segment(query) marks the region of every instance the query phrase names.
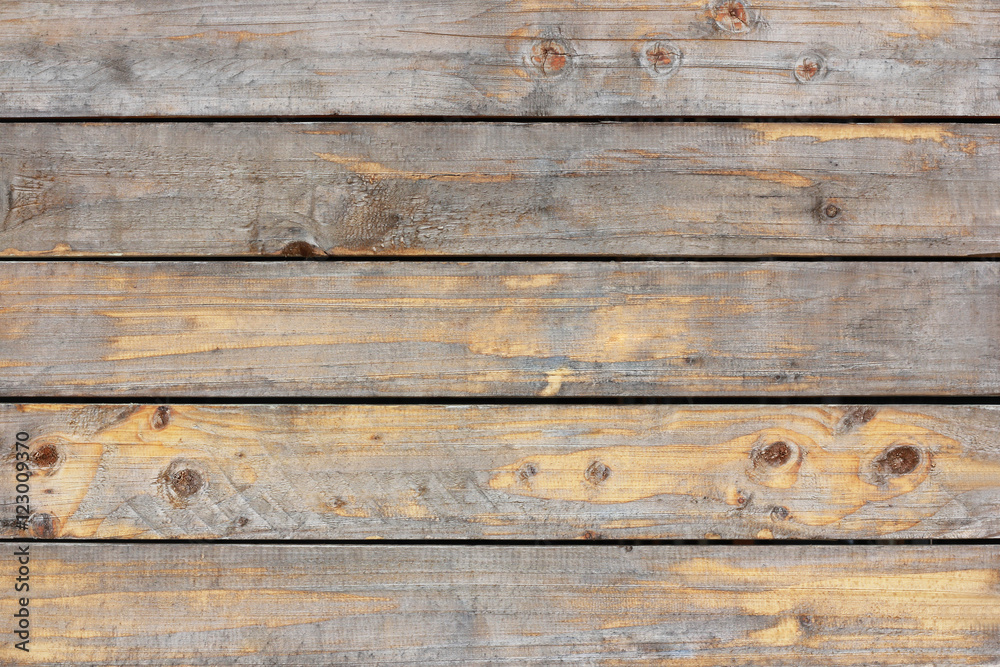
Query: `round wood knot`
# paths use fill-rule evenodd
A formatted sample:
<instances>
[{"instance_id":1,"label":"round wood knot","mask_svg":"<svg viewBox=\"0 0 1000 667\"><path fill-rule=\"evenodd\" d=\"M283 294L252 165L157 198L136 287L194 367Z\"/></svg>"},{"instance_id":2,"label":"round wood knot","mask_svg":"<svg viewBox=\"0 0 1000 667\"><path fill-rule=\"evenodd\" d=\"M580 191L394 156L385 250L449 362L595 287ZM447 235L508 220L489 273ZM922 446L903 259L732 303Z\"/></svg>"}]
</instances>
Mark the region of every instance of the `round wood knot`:
<instances>
[{"instance_id":1,"label":"round wood knot","mask_svg":"<svg viewBox=\"0 0 1000 667\"><path fill-rule=\"evenodd\" d=\"M797 81L804 84L818 82L824 79L828 71L825 57L820 54L814 52L811 52L800 55L796 62L794 70L794 75Z\"/></svg>"},{"instance_id":2,"label":"round wood knot","mask_svg":"<svg viewBox=\"0 0 1000 667\"><path fill-rule=\"evenodd\" d=\"M45 539L51 539L57 537L59 533L59 523L57 518L53 514L42 512L37 512L32 514L28 517L27 524L28 532L35 537Z\"/></svg>"},{"instance_id":3,"label":"round wood knot","mask_svg":"<svg viewBox=\"0 0 1000 667\"><path fill-rule=\"evenodd\" d=\"M898 445L889 448L878 457L874 462L877 472L883 475L899 476L914 472L921 460L920 450L911 445Z\"/></svg>"},{"instance_id":4,"label":"round wood knot","mask_svg":"<svg viewBox=\"0 0 1000 667\"><path fill-rule=\"evenodd\" d=\"M779 467L788 463L792 455L792 448L787 441L779 440L766 445L759 451L758 462L773 467Z\"/></svg>"},{"instance_id":5,"label":"round wood knot","mask_svg":"<svg viewBox=\"0 0 1000 667\"><path fill-rule=\"evenodd\" d=\"M150 426L155 430L164 430L169 424L171 416L171 410L169 406L165 405L161 405L156 408L150 417Z\"/></svg>"},{"instance_id":6,"label":"round wood knot","mask_svg":"<svg viewBox=\"0 0 1000 667\"><path fill-rule=\"evenodd\" d=\"M834 219L838 217L841 213L841 209L836 205L832 203L830 203L823 207L822 211L825 217L829 219Z\"/></svg>"},{"instance_id":7,"label":"round wood knot","mask_svg":"<svg viewBox=\"0 0 1000 667\"><path fill-rule=\"evenodd\" d=\"M606 465L599 461L594 461L585 471L584 476L587 481L596 486L604 482L610 477L612 470Z\"/></svg>"},{"instance_id":8,"label":"round wood knot","mask_svg":"<svg viewBox=\"0 0 1000 667\"><path fill-rule=\"evenodd\" d=\"M30 457L31 461L37 469L48 471L54 469L60 461L61 457L59 449L56 445L50 443L44 444L38 447L31 453Z\"/></svg>"},{"instance_id":9,"label":"round wood knot","mask_svg":"<svg viewBox=\"0 0 1000 667\"><path fill-rule=\"evenodd\" d=\"M206 479L204 474L194 462L176 458L159 477L159 481L164 487L169 500L176 505L183 505L203 491L206 486Z\"/></svg>"},{"instance_id":10,"label":"round wood knot","mask_svg":"<svg viewBox=\"0 0 1000 667\"><path fill-rule=\"evenodd\" d=\"M756 19L755 13L748 2L744 0L725 0L715 4L710 12L716 27L721 30L730 33L741 34L750 32L754 26Z\"/></svg>"},{"instance_id":11,"label":"round wood knot","mask_svg":"<svg viewBox=\"0 0 1000 667\"><path fill-rule=\"evenodd\" d=\"M681 52L679 48L667 41L660 40L646 43L640 51L640 63L645 70L655 76L662 78L668 77L676 71L681 61Z\"/></svg>"},{"instance_id":12,"label":"round wood knot","mask_svg":"<svg viewBox=\"0 0 1000 667\"><path fill-rule=\"evenodd\" d=\"M537 41L531 48L530 62L545 75L552 75L557 74L564 70L569 62L569 49L562 40L546 39Z\"/></svg>"}]
</instances>

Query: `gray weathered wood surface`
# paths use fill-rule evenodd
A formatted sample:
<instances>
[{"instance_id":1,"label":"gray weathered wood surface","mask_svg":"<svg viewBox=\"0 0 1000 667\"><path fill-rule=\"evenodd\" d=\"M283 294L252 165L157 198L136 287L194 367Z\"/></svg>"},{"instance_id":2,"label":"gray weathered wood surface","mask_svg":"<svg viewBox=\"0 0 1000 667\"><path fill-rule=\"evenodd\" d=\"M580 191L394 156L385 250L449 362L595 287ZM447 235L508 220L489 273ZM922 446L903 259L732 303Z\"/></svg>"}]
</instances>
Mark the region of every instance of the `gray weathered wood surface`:
<instances>
[{"instance_id":1,"label":"gray weathered wood surface","mask_svg":"<svg viewBox=\"0 0 1000 667\"><path fill-rule=\"evenodd\" d=\"M0 115L10 117L323 115L330 114L391 115L584 116L588 115L883 116L943 115L976 116L1000 114L1000 70L995 33L1000 11L995 3L966 0L836 0L791 4L737 0L666 0L654 4L617 0L447 0L396 2L377 0L245 0L239 3L162 0L152 4L118 0L5 1L0 9Z\"/></svg>"},{"instance_id":2,"label":"gray weathered wood surface","mask_svg":"<svg viewBox=\"0 0 1000 667\"><path fill-rule=\"evenodd\" d=\"M0 432L25 433L32 513L23 531L12 520L0 523L4 537L82 538L425 539L816 538L989 538L1000 534L1000 407L905 405L728 406L422 405L73 405L27 404L0 406ZM15 517L15 456L0 464L0 517Z\"/></svg>"},{"instance_id":3,"label":"gray weathered wood surface","mask_svg":"<svg viewBox=\"0 0 1000 667\"><path fill-rule=\"evenodd\" d=\"M814 395L996 395L1000 390L1000 264L993 262L280 262L62 262L10 261L0 264L0 304L5 322L0 334L0 392L8 396L433 396Z\"/></svg>"},{"instance_id":4,"label":"gray weathered wood surface","mask_svg":"<svg viewBox=\"0 0 1000 667\"><path fill-rule=\"evenodd\" d=\"M67 256L148 255L226 256L276 254L538 255L543 254L644 256L808 254L831 255L941 255L1000 254L1000 193L994 178L1000 167L1000 130L996 125L912 124L435 123L45 124L0 124L0 252L10 255Z\"/></svg>"},{"instance_id":5,"label":"gray weathered wood surface","mask_svg":"<svg viewBox=\"0 0 1000 667\"><path fill-rule=\"evenodd\" d=\"M15 650L9 640L0 645L0 658L11 664L162 665L447 665L463 664L519 665L580 664L673 666L994 665L998 650L1000 549L996 546L876 547L824 546L740 547L598 546L544 547L96 544L37 543L30 546L33 631L30 654ZM7 554L3 570L14 573L17 560ZM2 548L11 555L16 543L5 542Z\"/></svg>"}]
</instances>

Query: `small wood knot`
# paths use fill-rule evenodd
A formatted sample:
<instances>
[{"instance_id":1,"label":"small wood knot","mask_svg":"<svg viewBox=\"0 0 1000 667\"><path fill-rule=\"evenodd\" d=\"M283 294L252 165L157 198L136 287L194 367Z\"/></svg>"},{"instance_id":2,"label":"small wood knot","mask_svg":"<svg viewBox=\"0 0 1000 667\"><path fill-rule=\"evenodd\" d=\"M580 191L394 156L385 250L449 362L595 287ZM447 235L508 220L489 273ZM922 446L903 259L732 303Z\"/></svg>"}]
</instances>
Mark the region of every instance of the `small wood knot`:
<instances>
[{"instance_id":1,"label":"small wood knot","mask_svg":"<svg viewBox=\"0 0 1000 667\"><path fill-rule=\"evenodd\" d=\"M649 73L659 77L666 77L672 74L679 67L681 59L681 52L677 47L667 41L655 41L645 45L641 52L640 63Z\"/></svg>"},{"instance_id":2,"label":"small wood knot","mask_svg":"<svg viewBox=\"0 0 1000 667\"><path fill-rule=\"evenodd\" d=\"M296 241L289 243L278 252L279 256L292 257L320 257L327 256L327 253L316 245L303 241Z\"/></svg>"},{"instance_id":3,"label":"small wood knot","mask_svg":"<svg viewBox=\"0 0 1000 667\"><path fill-rule=\"evenodd\" d=\"M51 514L43 512L37 512L30 515L27 522L28 530L32 536L44 539L51 539L57 536L58 532L58 520Z\"/></svg>"},{"instance_id":4,"label":"small wood knot","mask_svg":"<svg viewBox=\"0 0 1000 667\"><path fill-rule=\"evenodd\" d=\"M717 28L724 31L737 34L746 33L752 29L754 21L753 11L750 7L749 3L742 0L726 0L715 5L712 11L712 16Z\"/></svg>"},{"instance_id":5,"label":"small wood knot","mask_svg":"<svg viewBox=\"0 0 1000 667\"><path fill-rule=\"evenodd\" d=\"M250 520L246 517L240 516L236 521L237 526L242 527L246 526L249 522Z\"/></svg>"},{"instance_id":6,"label":"small wood knot","mask_svg":"<svg viewBox=\"0 0 1000 667\"><path fill-rule=\"evenodd\" d=\"M180 506L202 491L206 485L205 477L194 462L176 458L159 476L158 481L165 486L167 496L173 504Z\"/></svg>"},{"instance_id":7,"label":"small wood knot","mask_svg":"<svg viewBox=\"0 0 1000 667\"><path fill-rule=\"evenodd\" d=\"M794 71L794 75L797 81L804 84L811 83L815 83L825 78L827 71L826 59L820 54L811 52L802 55L797 59Z\"/></svg>"},{"instance_id":8,"label":"small wood knot","mask_svg":"<svg viewBox=\"0 0 1000 667\"><path fill-rule=\"evenodd\" d=\"M53 444L44 444L37 448L31 453L30 458L36 468L42 470L50 470L54 468L60 460L60 453L58 447Z\"/></svg>"},{"instance_id":9,"label":"small wood knot","mask_svg":"<svg viewBox=\"0 0 1000 667\"><path fill-rule=\"evenodd\" d=\"M771 513L772 518L779 521L784 521L788 519L790 515L789 511L786 507L782 506L776 506L772 508Z\"/></svg>"},{"instance_id":10,"label":"small wood knot","mask_svg":"<svg viewBox=\"0 0 1000 667\"><path fill-rule=\"evenodd\" d=\"M521 466L518 471L518 476L523 482L538 474L538 467L533 463L528 462Z\"/></svg>"},{"instance_id":11,"label":"small wood knot","mask_svg":"<svg viewBox=\"0 0 1000 667\"><path fill-rule=\"evenodd\" d=\"M196 471L191 469L185 468L172 473L169 481L171 488L178 497L183 498L187 498L198 492L203 487L203 481L200 474Z\"/></svg>"},{"instance_id":12,"label":"small wood knot","mask_svg":"<svg viewBox=\"0 0 1000 667\"><path fill-rule=\"evenodd\" d=\"M608 466L599 461L595 461L585 471L584 476L587 481L596 486L602 483L608 479L612 472Z\"/></svg>"},{"instance_id":13,"label":"small wood knot","mask_svg":"<svg viewBox=\"0 0 1000 667\"><path fill-rule=\"evenodd\" d=\"M169 424L171 416L171 408L165 404L157 407L150 417L150 426L155 430L164 430Z\"/></svg>"},{"instance_id":14,"label":"small wood knot","mask_svg":"<svg viewBox=\"0 0 1000 667\"><path fill-rule=\"evenodd\" d=\"M779 467L786 464L790 460L792 453L792 448L787 442L779 440L768 445L760 450L758 454L755 458L755 463L762 463L774 467Z\"/></svg>"},{"instance_id":15,"label":"small wood knot","mask_svg":"<svg viewBox=\"0 0 1000 667\"><path fill-rule=\"evenodd\" d=\"M559 40L548 39L538 41L532 46L530 60L533 65L546 75L555 75L564 69L568 63L569 54L566 45Z\"/></svg>"},{"instance_id":16,"label":"small wood knot","mask_svg":"<svg viewBox=\"0 0 1000 667\"><path fill-rule=\"evenodd\" d=\"M823 213L828 219L832 219L836 218L840 215L841 211L839 207L831 203L826 205L823 209Z\"/></svg>"},{"instance_id":17,"label":"small wood knot","mask_svg":"<svg viewBox=\"0 0 1000 667\"><path fill-rule=\"evenodd\" d=\"M907 474L916 469L921 459L920 451L915 447L910 445L892 446L876 459L874 463L877 472L886 475L898 476Z\"/></svg>"}]
</instances>

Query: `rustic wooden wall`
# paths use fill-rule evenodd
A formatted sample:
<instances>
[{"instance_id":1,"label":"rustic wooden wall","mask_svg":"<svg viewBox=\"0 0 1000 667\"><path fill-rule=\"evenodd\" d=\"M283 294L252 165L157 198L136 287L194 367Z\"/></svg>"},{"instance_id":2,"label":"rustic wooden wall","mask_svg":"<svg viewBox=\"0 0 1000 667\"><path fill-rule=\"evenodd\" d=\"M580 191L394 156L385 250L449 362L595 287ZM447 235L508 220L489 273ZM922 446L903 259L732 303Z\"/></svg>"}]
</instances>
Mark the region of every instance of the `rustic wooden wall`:
<instances>
[{"instance_id":1,"label":"rustic wooden wall","mask_svg":"<svg viewBox=\"0 0 1000 667\"><path fill-rule=\"evenodd\" d=\"M0 665L555 665L995 665L1000 655L1000 259L1000 64L996 31L1000 6L968 0L827 0L823 2L572 0L246 0L240 1L8 0L0 5L0 476Z\"/></svg>"}]
</instances>

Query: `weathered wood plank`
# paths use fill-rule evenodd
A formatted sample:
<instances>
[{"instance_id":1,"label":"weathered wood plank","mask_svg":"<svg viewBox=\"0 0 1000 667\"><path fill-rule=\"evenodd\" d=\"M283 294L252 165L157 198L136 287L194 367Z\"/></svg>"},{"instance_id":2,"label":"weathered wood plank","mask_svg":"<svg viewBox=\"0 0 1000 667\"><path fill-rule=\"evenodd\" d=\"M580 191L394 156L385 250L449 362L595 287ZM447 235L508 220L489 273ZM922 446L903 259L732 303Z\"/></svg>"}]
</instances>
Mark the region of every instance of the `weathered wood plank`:
<instances>
[{"instance_id":1,"label":"weathered wood plank","mask_svg":"<svg viewBox=\"0 0 1000 667\"><path fill-rule=\"evenodd\" d=\"M278 262L57 262L11 261L0 264L0 304L5 322L0 334L0 392L7 396L430 396L815 395L992 395L1000 392L1000 264L993 262L531 262Z\"/></svg>"},{"instance_id":2,"label":"weathered wood plank","mask_svg":"<svg viewBox=\"0 0 1000 667\"><path fill-rule=\"evenodd\" d=\"M1000 536L1000 407L932 406L606 406L541 405L445 406L350 406L72 405L27 404L0 408L0 429L7 454L0 469L0 530L5 537L338 539L513 538L519 539L624 538L984 538ZM29 473L27 507L18 511L14 480L18 467Z\"/></svg>"},{"instance_id":3,"label":"weathered wood plank","mask_svg":"<svg viewBox=\"0 0 1000 667\"><path fill-rule=\"evenodd\" d=\"M807 254L834 255L939 255L1000 254L1000 192L993 184L1000 167L1000 131L995 125L821 124L740 124L256 123L235 125L110 123L0 125L0 252L11 255L198 255L321 254L529 255L546 254L644 256Z\"/></svg>"},{"instance_id":4,"label":"weathered wood plank","mask_svg":"<svg viewBox=\"0 0 1000 667\"><path fill-rule=\"evenodd\" d=\"M639 115L882 116L1000 114L1000 77L994 29L1000 14L996 4L961 0L831 0L821 3L784 4L741 0L665 0L652 5L629 0L447 0L386 3L381 0L245 0L239 3L162 0L153 5L125 0L7 1L0 8L0 114L9 117L348 114L415 114L521 116Z\"/></svg>"},{"instance_id":5,"label":"weathered wood plank","mask_svg":"<svg viewBox=\"0 0 1000 667\"><path fill-rule=\"evenodd\" d=\"M613 546L535 547L104 544L37 543L29 545L30 653L13 648L14 635L0 647L0 658L17 664L164 665L266 664L271 665L445 665L482 663L512 665L565 663L692 666L731 665L993 665L999 649L998 546L874 547L721 547ZM5 542L4 569L8 583L16 578L18 543Z\"/></svg>"}]
</instances>

